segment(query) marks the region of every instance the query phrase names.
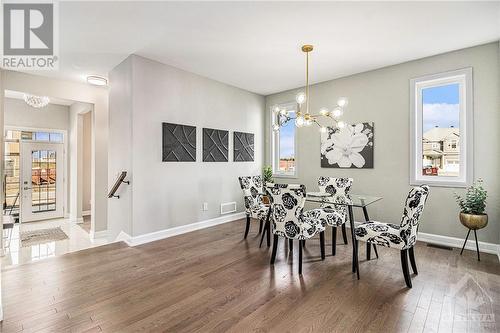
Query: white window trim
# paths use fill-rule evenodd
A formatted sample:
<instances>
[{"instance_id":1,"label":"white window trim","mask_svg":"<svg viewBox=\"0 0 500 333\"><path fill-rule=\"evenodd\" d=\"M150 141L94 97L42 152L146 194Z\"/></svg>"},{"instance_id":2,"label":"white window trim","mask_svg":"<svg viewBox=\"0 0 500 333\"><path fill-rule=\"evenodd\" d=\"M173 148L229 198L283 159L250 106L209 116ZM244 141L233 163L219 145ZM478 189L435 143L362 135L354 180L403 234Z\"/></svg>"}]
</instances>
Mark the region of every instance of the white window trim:
<instances>
[{"instance_id":1,"label":"white window trim","mask_svg":"<svg viewBox=\"0 0 500 333\"><path fill-rule=\"evenodd\" d=\"M416 78L410 80L410 185L416 185L427 184L431 186L454 187L467 187L472 183L473 177L473 86L472 67ZM461 91L460 97L460 174L458 177L434 176L426 176L422 175L422 105L420 102L422 98L421 92L423 88L434 86L445 85L451 83L459 83Z\"/></svg>"},{"instance_id":2,"label":"white window trim","mask_svg":"<svg viewBox=\"0 0 500 333\"><path fill-rule=\"evenodd\" d=\"M277 154L276 147L279 147L279 134L272 129L275 123L275 117L273 113L272 106L270 109L270 115L271 119L270 124L271 150L271 164L273 173L273 177L278 178L298 178L298 133L297 128L295 129L294 144L295 171L292 173L277 172L279 165L279 155ZM297 103L293 102L284 103L278 104L279 107L283 107L289 109L293 109L297 113Z\"/></svg>"}]
</instances>

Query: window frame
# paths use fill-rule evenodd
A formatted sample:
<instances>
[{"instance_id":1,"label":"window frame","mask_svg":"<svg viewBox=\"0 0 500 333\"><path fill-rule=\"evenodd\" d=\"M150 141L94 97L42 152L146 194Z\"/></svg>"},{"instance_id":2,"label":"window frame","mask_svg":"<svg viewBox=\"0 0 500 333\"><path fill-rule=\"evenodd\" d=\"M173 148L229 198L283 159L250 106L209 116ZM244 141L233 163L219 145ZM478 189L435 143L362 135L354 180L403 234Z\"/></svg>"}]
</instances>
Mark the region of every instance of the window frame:
<instances>
[{"instance_id":1,"label":"window frame","mask_svg":"<svg viewBox=\"0 0 500 333\"><path fill-rule=\"evenodd\" d=\"M431 186L450 187L467 187L472 183L473 177L473 74L472 67L429 75L416 78L410 80L410 185L419 185L426 184ZM460 139L459 141L460 155L459 177L445 176L424 176L422 173L422 164L423 146L422 142L423 130L422 89L452 84L459 84L460 94L459 105L459 121Z\"/></svg>"},{"instance_id":2,"label":"window frame","mask_svg":"<svg viewBox=\"0 0 500 333\"><path fill-rule=\"evenodd\" d=\"M273 177L278 178L298 178L298 133L297 128L295 128L294 135L294 147L295 169L293 173L279 172L279 132L274 132L273 127L275 124L276 118L273 112L273 106L270 109L270 115L271 119L270 123L271 141L271 162ZM289 110L292 110L296 113L298 109L297 103L293 102L288 102L284 103L276 104L281 108L285 108Z\"/></svg>"}]
</instances>

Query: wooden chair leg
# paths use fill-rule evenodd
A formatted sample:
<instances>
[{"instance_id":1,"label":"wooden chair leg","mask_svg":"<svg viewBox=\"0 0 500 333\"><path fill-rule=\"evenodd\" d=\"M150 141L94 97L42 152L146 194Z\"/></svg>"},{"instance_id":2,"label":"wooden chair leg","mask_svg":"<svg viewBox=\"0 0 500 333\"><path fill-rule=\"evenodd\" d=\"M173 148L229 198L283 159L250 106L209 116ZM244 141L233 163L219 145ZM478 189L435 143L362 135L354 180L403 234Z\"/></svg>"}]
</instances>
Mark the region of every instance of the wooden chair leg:
<instances>
[{"instance_id":1,"label":"wooden chair leg","mask_svg":"<svg viewBox=\"0 0 500 333\"><path fill-rule=\"evenodd\" d=\"M332 256L335 256L336 254L336 242L337 230L336 226L333 226L332 229Z\"/></svg>"},{"instance_id":2,"label":"wooden chair leg","mask_svg":"<svg viewBox=\"0 0 500 333\"><path fill-rule=\"evenodd\" d=\"M325 258L325 240L324 231L320 232L320 241L321 259L324 260Z\"/></svg>"},{"instance_id":3,"label":"wooden chair leg","mask_svg":"<svg viewBox=\"0 0 500 333\"><path fill-rule=\"evenodd\" d=\"M368 243L367 241L366 246L366 257L367 261L371 260L371 243Z\"/></svg>"},{"instance_id":4,"label":"wooden chair leg","mask_svg":"<svg viewBox=\"0 0 500 333\"><path fill-rule=\"evenodd\" d=\"M289 252L293 252L293 239L289 239Z\"/></svg>"},{"instance_id":5,"label":"wooden chair leg","mask_svg":"<svg viewBox=\"0 0 500 333\"><path fill-rule=\"evenodd\" d=\"M372 244L374 251L376 255L377 260L379 257L377 249L375 244Z\"/></svg>"},{"instance_id":6,"label":"wooden chair leg","mask_svg":"<svg viewBox=\"0 0 500 333\"><path fill-rule=\"evenodd\" d=\"M267 247L270 247L271 228L271 222L268 220L266 223L266 229L267 227L266 233L267 243Z\"/></svg>"},{"instance_id":7,"label":"wooden chair leg","mask_svg":"<svg viewBox=\"0 0 500 333\"><path fill-rule=\"evenodd\" d=\"M344 244L346 244L347 246L348 243L346 229L346 225L344 224L346 223L342 224L342 237L343 235Z\"/></svg>"},{"instance_id":8,"label":"wooden chair leg","mask_svg":"<svg viewBox=\"0 0 500 333\"><path fill-rule=\"evenodd\" d=\"M246 226L245 230L244 239L246 239L249 232L250 224L250 215L247 215L246 218Z\"/></svg>"},{"instance_id":9,"label":"wooden chair leg","mask_svg":"<svg viewBox=\"0 0 500 333\"><path fill-rule=\"evenodd\" d=\"M410 247L408 251L410 262L413 272L416 275L418 275L417 267L416 265L414 253L414 247Z\"/></svg>"},{"instance_id":10,"label":"wooden chair leg","mask_svg":"<svg viewBox=\"0 0 500 333\"><path fill-rule=\"evenodd\" d=\"M266 223L264 227L263 232L261 236L260 245L259 243L259 248L261 247L263 242L264 238L269 231L268 224L271 222L267 221L266 222ZM269 239L270 236L271 235L267 235ZM268 245L269 247L269 244Z\"/></svg>"},{"instance_id":11,"label":"wooden chair leg","mask_svg":"<svg viewBox=\"0 0 500 333\"><path fill-rule=\"evenodd\" d=\"M301 240L299 240L299 275L302 275L302 265L303 249L303 241Z\"/></svg>"},{"instance_id":12,"label":"wooden chair leg","mask_svg":"<svg viewBox=\"0 0 500 333\"><path fill-rule=\"evenodd\" d=\"M409 272L408 263L408 250L401 250L401 263L404 277L406 284L408 288L412 288L412 284L411 279Z\"/></svg>"},{"instance_id":13,"label":"wooden chair leg","mask_svg":"<svg viewBox=\"0 0 500 333\"><path fill-rule=\"evenodd\" d=\"M358 280L360 279L359 266L358 253L359 255L359 242L357 239L355 242L355 249L356 247L354 262L355 266L355 270L357 274L357 278Z\"/></svg>"},{"instance_id":14,"label":"wooden chair leg","mask_svg":"<svg viewBox=\"0 0 500 333\"><path fill-rule=\"evenodd\" d=\"M467 242L471 229L469 229L465 240L463 246L461 250L460 254L461 256L463 252Z\"/></svg>"},{"instance_id":15,"label":"wooden chair leg","mask_svg":"<svg viewBox=\"0 0 500 333\"><path fill-rule=\"evenodd\" d=\"M260 219L259 228L258 234L260 234L262 232L263 226L263 219Z\"/></svg>"},{"instance_id":16,"label":"wooden chair leg","mask_svg":"<svg viewBox=\"0 0 500 333\"><path fill-rule=\"evenodd\" d=\"M273 238L273 247L272 252L270 265L274 265L275 262L277 249L279 236L275 234Z\"/></svg>"}]
</instances>

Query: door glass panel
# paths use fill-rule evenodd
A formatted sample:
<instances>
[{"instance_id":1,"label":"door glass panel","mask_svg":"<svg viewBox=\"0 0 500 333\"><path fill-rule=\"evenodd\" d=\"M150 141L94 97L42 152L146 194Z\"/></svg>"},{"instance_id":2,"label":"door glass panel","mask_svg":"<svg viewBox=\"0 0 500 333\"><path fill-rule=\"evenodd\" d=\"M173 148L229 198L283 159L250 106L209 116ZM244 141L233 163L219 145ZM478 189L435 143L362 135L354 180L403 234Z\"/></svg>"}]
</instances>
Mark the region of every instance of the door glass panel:
<instances>
[{"instance_id":1,"label":"door glass panel","mask_svg":"<svg viewBox=\"0 0 500 333\"><path fill-rule=\"evenodd\" d=\"M32 153L32 210L33 213L52 211L56 210L56 151L52 150L34 150Z\"/></svg>"}]
</instances>

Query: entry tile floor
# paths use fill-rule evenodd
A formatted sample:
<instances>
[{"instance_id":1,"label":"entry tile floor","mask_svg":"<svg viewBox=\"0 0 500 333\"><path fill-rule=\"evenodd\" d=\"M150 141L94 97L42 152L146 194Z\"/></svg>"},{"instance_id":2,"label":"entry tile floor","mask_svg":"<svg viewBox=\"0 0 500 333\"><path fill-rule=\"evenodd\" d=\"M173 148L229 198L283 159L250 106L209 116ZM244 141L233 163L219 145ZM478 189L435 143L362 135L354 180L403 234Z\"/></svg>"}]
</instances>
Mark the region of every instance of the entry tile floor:
<instances>
[{"instance_id":1,"label":"entry tile floor","mask_svg":"<svg viewBox=\"0 0 500 333\"><path fill-rule=\"evenodd\" d=\"M2 267L21 264L38 261L47 258L58 256L64 254L103 245L107 243L107 239L99 239L91 240L88 232L83 229L79 224L72 223L69 219L56 219L50 220L26 223L15 224L12 230L12 234L9 245L9 239L4 238L4 255L1 259ZM21 247L20 234L21 231L30 231L40 229L56 228L60 227L68 237L68 239L56 241L43 242L25 247ZM4 229L4 237L6 237L8 231Z\"/></svg>"}]
</instances>

